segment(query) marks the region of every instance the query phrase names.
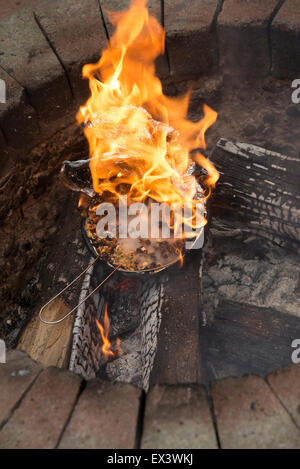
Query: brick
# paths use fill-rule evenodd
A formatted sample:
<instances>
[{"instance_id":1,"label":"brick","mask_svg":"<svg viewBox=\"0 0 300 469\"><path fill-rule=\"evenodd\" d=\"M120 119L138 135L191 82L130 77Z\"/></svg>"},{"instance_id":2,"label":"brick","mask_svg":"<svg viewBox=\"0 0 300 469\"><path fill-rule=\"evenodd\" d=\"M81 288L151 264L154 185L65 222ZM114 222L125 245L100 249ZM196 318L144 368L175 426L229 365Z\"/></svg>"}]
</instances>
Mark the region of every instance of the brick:
<instances>
[{"instance_id":1,"label":"brick","mask_svg":"<svg viewBox=\"0 0 300 469\"><path fill-rule=\"evenodd\" d=\"M8 144L16 148L32 147L39 135L39 128L38 119L35 111L28 102L24 88L21 87L18 82L9 75L4 70L0 69L0 79L4 80L6 87L6 103L0 103L0 125L6 138Z\"/></svg>"},{"instance_id":2,"label":"brick","mask_svg":"<svg viewBox=\"0 0 300 469\"><path fill-rule=\"evenodd\" d=\"M98 61L101 55L101 51L107 44L107 39L99 8L98 0L86 0L83 2L80 0L52 0L49 4L49 0L42 0L34 9L35 14L38 21L65 68L69 77L73 91L75 96L81 103L85 102L89 95L89 90L88 81L82 78L81 70L84 65L88 63L94 63Z\"/></svg>"},{"instance_id":3,"label":"brick","mask_svg":"<svg viewBox=\"0 0 300 469\"><path fill-rule=\"evenodd\" d=\"M142 448L147 449L214 449L218 447L214 429L206 396L205 388L202 386L191 386L175 385L171 386L161 385L153 387L147 395L145 415L143 427Z\"/></svg>"},{"instance_id":4,"label":"brick","mask_svg":"<svg viewBox=\"0 0 300 469\"><path fill-rule=\"evenodd\" d=\"M300 365L291 365L282 368L268 375L266 379L269 384L277 396L294 420L300 429Z\"/></svg>"},{"instance_id":5,"label":"brick","mask_svg":"<svg viewBox=\"0 0 300 469\"><path fill-rule=\"evenodd\" d=\"M0 448L13 449L51 449L56 447L60 435L72 410L82 380L77 376L69 372L57 368L51 367L42 372L8 422L3 428L0 434Z\"/></svg>"},{"instance_id":6,"label":"brick","mask_svg":"<svg viewBox=\"0 0 300 469\"><path fill-rule=\"evenodd\" d=\"M87 386L81 395L75 409L69 424L63 436L59 448L98 449L127 449L134 448L135 444L136 431L141 391L128 384L103 382L97 379L88 382Z\"/></svg>"},{"instance_id":7,"label":"brick","mask_svg":"<svg viewBox=\"0 0 300 469\"><path fill-rule=\"evenodd\" d=\"M235 378L228 378L218 381L213 382L211 392L221 447L225 449L288 449L300 447L300 433L288 414L265 381L260 377L252 375Z\"/></svg>"},{"instance_id":8,"label":"brick","mask_svg":"<svg viewBox=\"0 0 300 469\"><path fill-rule=\"evenodd\" d=\"M30 8L34 6L40 0L11 0L8 2L5 0L0 0L0 21L2 20L6 17L12 14L19 9L20 9L20 5L22 5L22 8Z\"/></svg>"},{"instance_id":9,"label":"brick","mask_svg":"<svg viewBox=\"0 0 300 469\"><path fill-rule=\"evenodd\" d=\"M238 70L248 74L257 75L264 75L268 73L270 66L270 56L268 40L268 21L275 8L279 0L267 0L263 2L256 0L247 1L243 0L225 0L222 10L218 18L218 32L220 52L220 60L222 65L231 72Z\"/></svg>"},{"instance_id":10,"label":"brick","mask_svg":"<svg viewBox=\"0 0 300 469\"><path fill-rule=\"evenodd\" d=\"M101 7L106 27L109 37L113 35L115 27L111 22L109 18L109 12L118 12L126 10L130 7L131 0L100 0ZM162 55L157 58L155 63L157 75L161 78L166 78L169 74L169 69L167 57L166 55ZM156 17L160 24L164 23L163 22L162 13L161 0L148 0L147 7L150 14Z\"/></svg>"},{"instance_id":11,"label":"brick","mask_svg":"<svg viewBox=\"0 0 300 469\"><path fill-rule=\"evenodd\" d=\"M271 25L272 63L272 73L279 78L290 78L292 79L299 78L300 72L300 63L299 59L300 53L300 17L299 0L288 0L283 5L275 17Z\"/></svg>"},{"instance_id":12,"label":"brick","mask_svg":"<svg viewBox=\"0 0 300 469\"><path fill-rule=\"evenodd\" d=\"M64 70L40 29L35 20L32 12L25 10L21 10L7 18L0 23L0 63L1 67L23 86L27 92L32 106L36 109L42 118L49 120L53 120L65 112L65 108L71 104L72 100L71 94Z\"/></svg>"},{"instance_id":13,"label":"brick","mask_svg":"<svg viewBox=\"0 0 300 469\"><path fill-rule=\"evenodd\" d=\"M30 386L41 370L41 368L37 363L32 360L23 352L15 350L7 353L7 364L0 364L0 428L2 423L8 419L13 409L17 404Z\"/></svg>"},{"instance_id":14,"label":"brick","mask_svg":"<svg viewBox=\"0 0 300 469\"><path fill-rule=\"evenodd\" d=\"M217 58L216 49L216 36L211 29L218 4L218 0L202 0L201 3L197 0L190 0L187 4L181 0L165 0L164 5L164 20L166 36L166 47L169 59L171 74L177 78L185 77L190 78L197 75L207 73L216 63Z\"/></svg>"}]
</instances>

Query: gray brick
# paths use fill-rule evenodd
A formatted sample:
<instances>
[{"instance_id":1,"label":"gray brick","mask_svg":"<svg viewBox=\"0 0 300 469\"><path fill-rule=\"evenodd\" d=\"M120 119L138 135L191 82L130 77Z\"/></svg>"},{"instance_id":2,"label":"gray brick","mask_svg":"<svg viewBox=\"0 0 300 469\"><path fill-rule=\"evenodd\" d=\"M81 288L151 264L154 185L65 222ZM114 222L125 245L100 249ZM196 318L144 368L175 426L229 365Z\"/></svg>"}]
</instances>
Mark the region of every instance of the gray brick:
<instances>
[{"instance_id":1,"label":"gray brick","mask_svg":"<svg viewBox=\"0 0 300 469\"><path fill-rule=\"evenodd\" d=\"M3 428L0 434L0 448L13 449L50 449L55 447L58 442L59 437L70 414L80 387L81 379L77 376L71 373L61 369L51 367L42 372L8 422Z\"/></svg>"},{"instance_id":2,"label":"gray brick","mask_svg":"<svg viewBox=\"0 0 300 469\"><path fill-rule=\"evenodd\" d=\"M267 376L267 380L271 387L282 403L294 420L300 429L300 365L292 365L281 368L277 371L272 373Z\"/></svg>"},{"instance_id":3,"label":"gray brick","mask_svg":"<svg viewBox=\"0 0 300 469\"><path fill-rule=\"evenodd\" d=\"M139 406L141 391L127 384L118 383L102 382L99 380L93 380L88 382L87 386L81 395L74 411L70 422L63 436L59 448L123 449L134 449Z\"/></svg>"},{"instance_id":4,"label":"gray brick","mask_svg":"<svg viewBox=\"0 0 300 469\"><path fill-rule=\"evenodd\" d=\"M239 71L254 75L265 75L269 70L271 62L269 50L267 29L268 21L279 0L253 0L249 1L239 0L225 0L222 10L218 18L218 33L220 49L220 60L222 65L232 73Z\"/></svg>"},{"instance_id":5,"label":"gray brick","mask_svg":"<svg viewBox=\"0 0 300 469\"><path fill-rule=\"evenodd\" d=\"M283 449L300 448L300 433L288 414L265 381L260 377L252 375L236 378L227 378L219 381L215 381L212 385L211 394L213 402L221 447L225 449Z\"/></svg>"},{"instance_id":6,"label":"gray brick","mask_svg":"<svg viewBox=\"0 0 300 469\"><path fill-rule=\"evenodd\" d=\"M143 426L142 448L149 449L212 449L217 448L217 442L204 387L195 385L191 386L175 385L171 386L161 385L151 389L147 396L145 416Z\"/></svg>"},{"instance_id":7,"label":"gray brick","mask_svg":"<svg viewBox=\"0 0 300 469\"><path fill-rule=\"evenodd\" d=\"M166 35L166 46L170 64L171 74L175 77L191 77L206 73L216 64L217 57L216 52L216 37L211 28L218 4L218 0L191 0L187 3L180 0L165 0L164 13L164 19Z\"/></svg>"},{"instance_id":8,"label":"gray brick","mask_svg":"<svg viewBox=\"0 0 300 469\"><path fill-rule=\"evenodd\" d=\"M7 364L0 364L0 427L9 416L12 410L32 383L42 368L37 363L32 360L23 352L16 350L7 353Z\"/></svg>"},{"instance_id":9,"label":"gray brick","mask_svg":"<svg viewBox=\"0 0 300 469\"><path fill-rule=\"evenodd\" d=\"M64 0L42 0L36 7L34 11L37 19L58 56L62 62L67 72L76 98L83 104L89 95L89 90L88 81L82 78L81 72L84 65L88 63L94 63L98 61L101 55L101 51L107 44L107 39L99 7L98 0Z\"/></svg>"},{"instance_id":10,"label":"gray brick","mask_svg":"<svg viewBox=\"0 0 300 469\"><path fill-rule=\"evenodd\" d=\"M32 12L25 10L21 10L16 13L8 17L0 23L0 66L5 70L23 86L29 95L30 102L42 117L47 119L47 121L52 120L63 114L72 101L70 89L62 66L42 33L35 20Z\"/></svg>"},{"instance_id":11,"label":"gray brick","mask_svg":"<svg viewBox=\"0 0 300 469\"><path fill-rule=\"evenodd\" d=\"M272 23L271 28L272 58L273 64L272 71L275 76L281 78L290 78L292 79L299 78L300 70L300 9L299 0L287 0L276 15Z\"/></svg>"}]
</instances>

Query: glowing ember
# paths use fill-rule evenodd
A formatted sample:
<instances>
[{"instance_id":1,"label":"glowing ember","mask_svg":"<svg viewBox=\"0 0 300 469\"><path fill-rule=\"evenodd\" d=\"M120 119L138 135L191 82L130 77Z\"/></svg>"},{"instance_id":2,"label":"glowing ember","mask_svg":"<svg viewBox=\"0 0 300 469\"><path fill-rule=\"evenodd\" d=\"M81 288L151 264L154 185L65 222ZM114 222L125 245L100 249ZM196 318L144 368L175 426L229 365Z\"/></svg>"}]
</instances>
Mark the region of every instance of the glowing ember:
<instances>
[{"instance_id":1,"label":"glowing ember","mask_svg":"<svg viewBox=\"0 0 300 469\"><path fill-rule=\"evenodd\" d=\"M143 201L151 199L155 201L181 206L189 203L194 209L198 203L204 204L218 178L218 172L210 162L198 151L190 155L191 150L206 148L204 135L207 129L216 121L217 113L204 104L204 118L198 122L192 122L186 119L190 92L180 98L171 98L164 95L161 82L155 75L154 59L164 52L165 32L155 17L150 16L146 7L147 0L135 0L128 11L111 14L111 20L116 26L116 30L98 63L85 65L83 69L83 77L88 78L91 94L85 106L81 107L77 116L78 123L85 122L85 134L89 142L90 154L90 166L94 189L101 197L108 193L117 200L121 194L126 194L129 201ZM188 173L188 169L195 161L207 171L207 177L204 183L207 191L200 200L196 200L197 183L193 175ZM189 219L190 227L195 228L205 225L206 221L204 217L196 224L194 215ZM182 219L174 222L182 223Z\"/></svg>"},{"instance_id":2,"label":"glowing ember","mask_svg":"<svg viewBox=\"0 0 300 469\"><path fill-rule=\"evenodd\" d=\"M107 311L107 304L105 305L104 324L104 328L96 318L96 323L101 335L102 341L103 343L102 348L102 352L104 356L106 359L119 356L122 354L121 349L121 342L119 338L116 339L116 350L115 352L111 350L111 344L108 338L110 329L110 323Z\"/></svg>"}]
</instances>

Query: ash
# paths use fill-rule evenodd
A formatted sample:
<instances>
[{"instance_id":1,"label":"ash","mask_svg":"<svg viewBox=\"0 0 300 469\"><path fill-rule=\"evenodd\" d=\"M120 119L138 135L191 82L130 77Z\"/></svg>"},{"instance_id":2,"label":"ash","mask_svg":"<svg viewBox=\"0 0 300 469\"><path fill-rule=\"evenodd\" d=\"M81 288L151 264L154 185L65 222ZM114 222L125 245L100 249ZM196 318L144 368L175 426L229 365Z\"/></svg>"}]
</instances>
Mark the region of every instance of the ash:
<instances>
[{"instance_id":1,"label":"ash","mask_svg":"<svg viewBox=\"0 0 300 469\"><path fill-rule=\"evenodd\" d=\"M163 293L164 277L160 276L148 277L141 279L136 276L125 276L117 272L91 297L78 308L76 315L73 332L73 341L69 369L88 380L97 376L112 381L126 382L147 390L149 386L149 379L154 359L160 322L160 312ZM101 349L102 343L99 331L96 325L96 319L103 324L105 305L107 302L110 327L109 339L111 343L111 349L115 350L116 338L121 339L122 356L107 361L103 356ZM89 269L84 279L79 302L85 297L108 275L109 271L103 263L99 262Z\"/></svg>"}]
</instances>

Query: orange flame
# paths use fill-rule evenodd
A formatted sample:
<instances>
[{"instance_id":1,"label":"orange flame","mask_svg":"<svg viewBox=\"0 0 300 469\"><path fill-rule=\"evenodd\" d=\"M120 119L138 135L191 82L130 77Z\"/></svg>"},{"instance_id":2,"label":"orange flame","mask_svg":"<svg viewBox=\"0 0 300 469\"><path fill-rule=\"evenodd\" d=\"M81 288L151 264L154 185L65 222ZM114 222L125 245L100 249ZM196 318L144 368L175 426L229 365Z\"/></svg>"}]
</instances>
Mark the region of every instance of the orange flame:
<instances>
[{"instance_id":1,"label":"orange flame","mask_svg":"<svg viewBox=\"0 0 300 469\"><path fill-rule=\"evenodd\" d=\"M154 16L150 16L146 6L148 0L133 0L129 10L119 13L110 13L110 20L116 24L116 30L98 63L85 65L83 69L83 77L89 79L89 83L91 94L85 105L81 107L77 115L78 122L86 122L85 133L89 143L90 153L90 166L94 189L100 195L107 191L119 198L121 188L126 187L128 199L134 201L143 201L148 197L158 202L165 202L176 205L204 203L206 197L199 201L194 199L197 185L194 176L186 173L191 162L195 161L205 169L208 175L205 182L209 192L218 179L218 171L199 151L193 160L190 154L191 150L205 147L205 131L217 120L217 113L204 104L204 117L198 122L191 122L186 118L190 92L181 97L171 98L164 95L161 82L155 74L154 60L159 55L164 53L165 32ZM201 226L207 223L203 217Z\"/></svg>"},{"instance_id":2,"label":"orange flame","mask_svg":"<svg viewBox=\"0 0 300 469\"><path fill-rule=\"evenodd\" d=\"M110 323L107 311L107 304L105 304L104 324L104 328L96 318L96 323L101 335L103 345L102 346L102 352L105 358L120 356L121 354L121 342L119 338L116 339L116 350L115 352L111 350L111 343L108 338L109 333L110 329Z\"/></svg>"}]
</instances>

